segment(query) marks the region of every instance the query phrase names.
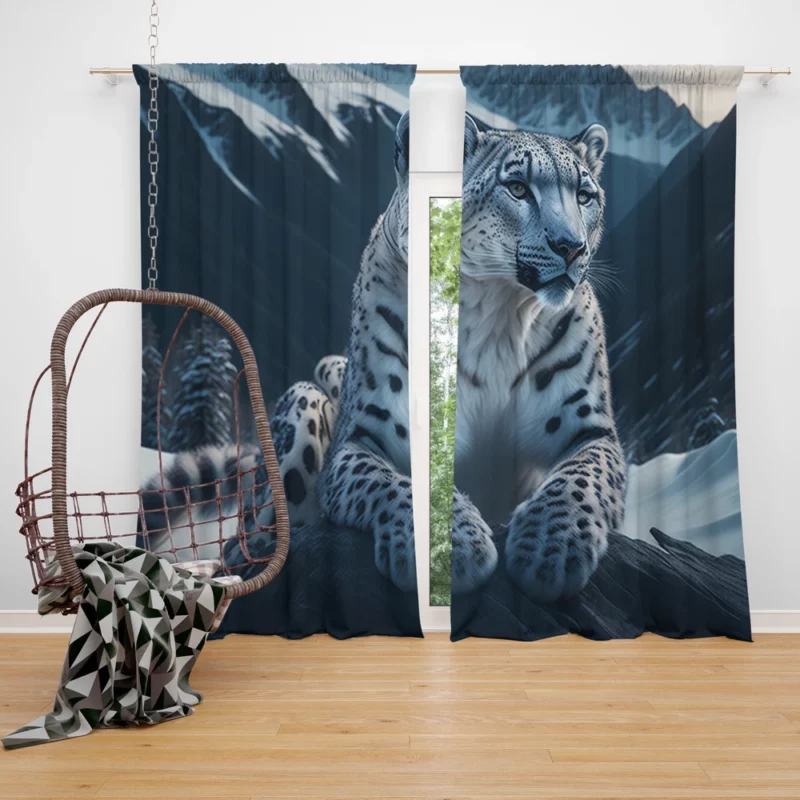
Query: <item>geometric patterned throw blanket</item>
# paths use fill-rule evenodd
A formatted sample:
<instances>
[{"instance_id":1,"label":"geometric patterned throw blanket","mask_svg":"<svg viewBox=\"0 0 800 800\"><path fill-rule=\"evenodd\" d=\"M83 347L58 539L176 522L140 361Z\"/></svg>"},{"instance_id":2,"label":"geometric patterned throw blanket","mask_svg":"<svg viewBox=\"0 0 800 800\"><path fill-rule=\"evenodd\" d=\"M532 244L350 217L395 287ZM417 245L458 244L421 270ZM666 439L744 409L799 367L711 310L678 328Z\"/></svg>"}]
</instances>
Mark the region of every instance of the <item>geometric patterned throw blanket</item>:
<instances>
[{"instance_id":1,"label":"geometric patterned throw blanket","mask_svg":"<svg viewBox=\"0 0 800 800\"><path fill-rule=\"evenodd\" d=\"M210 580L217 565L210 561L176 566L140 548L126 548L111 542L96 542L73 548L86 584L65 658L54 710L2 739L4 748L11 749L86 735L94 728L152 724L190 714L203 697L189 686L189 676L210 631L219 623L218 613L225 613L224 582ZM67 587L59 586L40 590L39 614L61 609L70 603ZM58 563L55 559L48 570L48 577L58 576Z\"/></svg>"}]
</instances>

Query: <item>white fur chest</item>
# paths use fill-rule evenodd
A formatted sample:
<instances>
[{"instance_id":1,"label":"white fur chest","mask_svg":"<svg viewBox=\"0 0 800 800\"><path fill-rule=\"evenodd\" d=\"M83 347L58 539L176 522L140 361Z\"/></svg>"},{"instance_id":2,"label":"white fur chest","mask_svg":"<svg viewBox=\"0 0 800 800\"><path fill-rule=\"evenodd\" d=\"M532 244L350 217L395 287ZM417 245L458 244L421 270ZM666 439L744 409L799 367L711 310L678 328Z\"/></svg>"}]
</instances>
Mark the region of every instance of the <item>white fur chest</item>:
<instances>
[{"instance_id":1,"label":"white fur chest","mask_svg":"<svg viewBox=\"0 0 800 800\"><path fill-rule=\"evenodd\" d=\"M483 282L462 277L456 434L456 486L469 496L489 522L503 522L514 507L536 487L586 423L576 410L598 402L597 381L588 373L599 342L585 316L586 294L578 291L571 305L558 311L542 307L533 294L508 281ZM562 335L555 331L560 321L569 321ZM564 402L583 392L579 402Z\"/></svg>"}]
</instances>

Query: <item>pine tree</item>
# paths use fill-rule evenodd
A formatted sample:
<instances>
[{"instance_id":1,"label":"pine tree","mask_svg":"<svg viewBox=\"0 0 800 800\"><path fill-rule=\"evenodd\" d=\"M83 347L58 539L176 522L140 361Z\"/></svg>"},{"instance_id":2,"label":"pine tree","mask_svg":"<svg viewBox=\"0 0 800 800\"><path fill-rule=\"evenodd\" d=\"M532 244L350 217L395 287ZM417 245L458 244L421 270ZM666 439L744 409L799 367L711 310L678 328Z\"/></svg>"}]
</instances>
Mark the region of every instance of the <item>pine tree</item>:
<instances>
[{"instance_id":1,"label":"pine tree","mask_svg":"<svg viewBox=\"0 0 800 800\"><path fill-rule=\"evenodd\" d=\"M149 315L142 317L142 425L141 442L143 447L156 449L158 428L157 419L157 407L159 384L163 361L159 347L157 327ZM162 446L169 442L171 419L171 410L166 400L167 388L165 380L161 390L161 424Z\"/></svg>"},{"instance_id":2,"label":"pine tree","mask_svg":"<svg viewBox=\"0 0 800 800\"><path fill-rule=\"evenodd\" d=\"M692 429L689 439L689 449L695 449L710 443L729 427L719 412L719 401L712 396L706 404L695 413L692 423Z\"/></svg>"},{"instance_id":3,"label":"pine tree","mask_svg":"<svg viewBox=\"0 0 800 800\"><path fill-rule=\"evenodd\" d=\"M232 442L233 422L233 387L238 370L232 362L232 343L211 319L203 318L184 339L173 377L176 386L169 448L174 452L189 450L205 445L222 445Z\"/></svg>"}]
</instances>

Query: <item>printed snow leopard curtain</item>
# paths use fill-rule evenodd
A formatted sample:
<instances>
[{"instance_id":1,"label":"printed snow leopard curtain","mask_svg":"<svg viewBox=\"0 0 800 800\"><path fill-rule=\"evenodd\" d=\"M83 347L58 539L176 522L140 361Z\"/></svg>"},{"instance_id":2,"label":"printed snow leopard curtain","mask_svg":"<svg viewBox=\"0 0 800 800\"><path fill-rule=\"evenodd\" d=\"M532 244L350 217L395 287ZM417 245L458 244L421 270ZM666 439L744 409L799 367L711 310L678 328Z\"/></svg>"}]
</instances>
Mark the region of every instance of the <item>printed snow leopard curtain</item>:
<instances>
[{"instance_id":1,"label":"printed snow leopard curtain","mask_svg":"<svg viewBox=\"0 0 800 800\"><path fill-rule=\"evenodd\" d=\"M461 250L451 607L453 639L476 635L531 640L572 631L596 639L636 636L650 630L669 637L726 636L751 639L738 488L733 326L736 91L743 69L723 67L601 67L470 67L461 69L467 92Z\"/></svg>"},{"instance_id":2,"label":"printed snow leopard curtain","mask_svg":"<svg viewBox=\"0 0 800 800\"><path fill-rule=\"evenodd\" d=\"M378 65L159 65L159 288L198 294L221 306L242 326L255 351L289 507L292 545L286 566L273 584L232 604L218 635L237 632L302 636L325 631L337 637L370 634L421 636L417 602L410 478L407 339L408 109L414 66ZM170 352L162 394L162 444L167 453L167 482L172 488L221 478L230 464L237 413L246 448L260 456L246 396L235 409L231 392L239 368L231 342L215 327L190 318ZM147 485L157 472L156 415L160 373L179 314L173 309L147 308L143 321L142 485ZM148 267L147 216L147 135L141 137L143 276ZM150 99L146 69L137 68L144 131Z\"/></svg>"}]
</instances>

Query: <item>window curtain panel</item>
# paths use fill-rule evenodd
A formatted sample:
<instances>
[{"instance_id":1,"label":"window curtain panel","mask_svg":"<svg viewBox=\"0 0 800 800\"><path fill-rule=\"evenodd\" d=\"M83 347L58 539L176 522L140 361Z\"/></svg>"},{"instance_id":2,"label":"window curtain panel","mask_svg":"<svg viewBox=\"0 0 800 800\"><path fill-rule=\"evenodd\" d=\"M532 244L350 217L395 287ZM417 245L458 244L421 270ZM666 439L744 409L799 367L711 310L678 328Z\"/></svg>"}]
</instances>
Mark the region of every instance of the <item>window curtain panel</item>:
<instances>
[{"instance_id":1,"label":"window curtain panel","mask_svg":"<svg viewBox=\"0 0 800 800\"><path fill-rule=\"evenodd\" d=\"M451 614L453 639L476 636L531 640L571 632L597 639L633 637L649 630L670 637L726 636L751 639L738 484L734 346L734 205L737 89L742 67L462 67L467 94L460 287Z\"/></svg>"},{"instance_id":2,"label":"window curtain panel","mask_svg":"<svg viewBox=\"0 0 800 800\"><path fill-rule=\"evenodd\" d=\"M294 638L325 631L339 638L369 634L421 636L416 588L408 435L407 275L408 189L408 107L413 65L159 65L158 288L199 294L223 308L241 325L254 348L289 507L291 545L287 564L272 585L233 602L217 635L232 633L278 634ZM180 315L175 309L145 308L143 326L142 485L147 487L158 472L156 406L160 390L163 409L161 432L169 488L223 477L232 460L237 413L244 446L260 457L248 399L231 400L238 366L231 342L212 325L188 318L171 350L168 345ZM149 263L147 117L150 98L147 68L135 67L141 98L142 275L145 286ZM169 348L166 382L159 391L159 373ZM215 552L196 554L186 548L183 560L219 555ZM260 541L257 555L267 554L273 541ZM246 578L258 565L237 571Z\"/></svg>"}]
</instances>

